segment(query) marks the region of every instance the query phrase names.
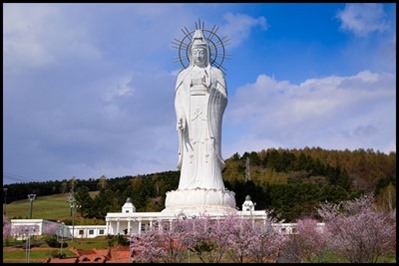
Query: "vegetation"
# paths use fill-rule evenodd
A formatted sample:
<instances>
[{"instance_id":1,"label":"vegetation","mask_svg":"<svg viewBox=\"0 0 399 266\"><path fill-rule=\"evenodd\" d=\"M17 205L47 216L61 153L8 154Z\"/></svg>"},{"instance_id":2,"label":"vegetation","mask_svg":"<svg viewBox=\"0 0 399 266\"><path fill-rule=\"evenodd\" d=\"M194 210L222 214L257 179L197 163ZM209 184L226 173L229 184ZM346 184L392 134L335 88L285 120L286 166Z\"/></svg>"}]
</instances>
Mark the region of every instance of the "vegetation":
<instances>
[{"instance_id":1,"label":"vegetation","mask_svg":"<svg viewBox=\"0 0 399 266\"><path fill-rule=\"evenodd\" d=\"M351 263L376 263L379 259L396 250L396 210L389 211L380 211L376 206L374 197L370 195L365 195L358 199L337 204L326 203L321 205L318 211L321 217L326 223L326 237L324 239L330 249L335 251L338 255L345 258Z\"/></svg>"},{"instance_id":2,"label":"vegetation","mask_svg":"<svg viewBox=\"0 0 399 266\"><path fill-rule=\"evenodd\" d=\"M37 196L32 205L32 219L45 219L55 221L59 220L65 222L65 224L70 225L72 224L72 219L69 202L67 202L68 196L67 192L62 194L57 194L45 196ZM30 208L30 204L28 200L20 200L7 204L6 211L6 215L11 219L27 219L29 216ZM76 212L75 217L75 224L104 224L104 220L97 221L94 219L82 219L79 212ZM94 191L89 194L93 196L98 195L98 191Z\"/></svg>"},{"instance_id":3,"label":"vegetation","mask_svg":"<svg viewBox=\"0 0 399 266\"><path fill-rule=\"evenodd\" d=\"M37 240L40 244L39 247L32 248L30 252L30 259L29 259L31 263L36 262L40 263L44 261L49 258L53 258L62 256L65 257L76 257L76 254L69 249L73 247L82 250L90 250L94 248L101 249L106 249L107 245L104 237L98 237L94 239L80 239L73 242L68 239L64 239L64 245L67 245L67 247L63 249L62 254L60 248L53 248L44 242ZM4 240L3 243L3 263L24 263L26 260L26 250L22 246L22 241L17 241L10 243L15 246L19 246L19 248L9 249L5 253L4 250L6 247Z\"/></svg>"},{"instance_id":4,"label":"vegetation","mask_svg":"<svg viewBox=\"0 0 399 266\"><path fill-rule=\"evenodd\" d=\"M60 248L62 247L65 248L69 245L66 242L62 243L58 241L58 237L55 235L49 235L45 237L44 240L47 244L49 247Z\"/></svg>"},{"instance_id":5,"label":"vegetation","mask_svg":"<svg viewBox=\"0 0 399 266\"><path fill-rule=\"evenodd\" d=\"M26 252L25 250L21 248L22 249L13 250L5 252L3 252L3 262L6 263L21 263L26 261ZM57 251L58 250L42 250L44 249L38 250L32 249L30 252L30 256L29 261L32 262L42 262L46 260L48 258L56 257ZM64 253L66 257L71 257L76 256L76 254L66 249Z\"/></svg>"},{"instance_id":6,"label":"vegetation","mask_svg":"<svg viewBox=\"0 0 399 266\"><path fill-rule=\"evenodd\" d=\"M252 219L244 219L237 215L230 215L220 220L212 220L205 216L198 217L194 219L183 219L174 221L171 226L167 223L155 227L149 228L139 236L131 236L132 252L135 262L154 263L178 263L187 261L189 252L203 263L216 263L226 261L238 263L251 262L259 263L274 262L284 257L291 262L336 262L367 263L386 262L391 259L393 263L396 259L396 210L390 211L378 210L372 195L364 195L358 199L341 202L337 204L323 203L317 210L325 223L323 227L319 227L316 220L308 218L298 220L295 234L287 235L271 229L271 223L277 222L270 218L264 223L254 223Z\"/></svg>"},{"instance_id":7,"label":"vegetation","mask_svg":"<svg viewBox=\"0 0 399 266\"><path fill-rule=\"evenodd\" d=\"M160 225L160 228L153 227L148 229L139 236L133 236L131 240L133 256L135 262L155 263L176 263L187 262L189 251L193 257L197 257L202 263L217 263L225 261L236 262L266 262L267 259L277 260L279 252L283 245L285 236L273 230L268 230L269 226L274 220L269 218L265 223L254 223L249 219L243 219L236 214L232 214L221 220L212 220L205 216L198 217L195 219L183 219L174 221L170 228L168 223Z\"/></svg>"},{"instance_id":8,"label":"vegetation","mask_svg":"<svg viewBox=\"0 0 399 266\"><path fill-rule=\"evenodd\" d=\"M396 262L396 209L388 211L376 206L373 195L364 195L359 198L348 201L342 201L336 204L332 203L319 204L317 211L325 224L323 232L316 227L317 221L307 217L297 220L296 235L282 235L272 230L268 230L270 222L277 222L270 216L265 226L261 224L254 224L249 220L242 220L238 217L233 215L225 219L217 221L210 220L205 217L194 219L177 220L169 229L169 223L159 225L161 230L155 227L146 231L139 237L131 237L132 249L136 262L274 262L282 256L293 262L392 262ZM61 254L60 247L54 248L43 240L50 236L46 235L32 238L32 248L29 262L43 262L46 258L63 256L70 257L77 256L69 251L72 247L86 250L94 248L101 249L109 249L130 244L122 235L98 237L94 239L77 239L73 242L67 239L62 240L66 244ZM3 215L3 262L12 263L24 262L26 254L21 241L11 241L5 237L10 234L10 221ZM4 250L9 244L21 247L15 250ZM50 229L44 234L54 234L56 228ZM60 242L52 237L54 243ZM38 246L49 249L37 249Z\"/></svg>"},{"instance_id":9,"label":"vegetation","mask_svg":"<svg viewBox=\"0 0 399 266\"><path fill-rule=\"evenodd\" d=\"M226 169L222 172L226 188L236 193L236 207L240 208L248 194L256 204L256 209L264 209L273 210L276 218L283 219L288 222L304 217L320 219L319 214L315 211L318 204L326 201L334 203L357 198L366 193L374 192L379 207L388 210L396 209L396 153L385 154L371 149L365 150L361 149L353 151L324 150L320 148L306 148L302 149L269 149L258 152L246 152L241 156L237 153L226 160ZM60 219L70 224L69 206L66 202L68 192L73 189L76 203L82 207L77 210L77 216L84 218L77 223L104 223L104 218L108 212L119 212L129 196L137 211L142 212L163 210L166 192L177 189L179 174L178 170L145 175L110 178L102 176L97 179L80 180L74 177L68 180L11 184L7 186L7 217L12 218L27 218L29 213L29 202L25 197L32 192L38 195L33 204L33 218ZM250 163L250 180L246 180L246 162L248 158ZM20 201L25 203L20 205L13 204Z\"/></svg>"}]
</instances>

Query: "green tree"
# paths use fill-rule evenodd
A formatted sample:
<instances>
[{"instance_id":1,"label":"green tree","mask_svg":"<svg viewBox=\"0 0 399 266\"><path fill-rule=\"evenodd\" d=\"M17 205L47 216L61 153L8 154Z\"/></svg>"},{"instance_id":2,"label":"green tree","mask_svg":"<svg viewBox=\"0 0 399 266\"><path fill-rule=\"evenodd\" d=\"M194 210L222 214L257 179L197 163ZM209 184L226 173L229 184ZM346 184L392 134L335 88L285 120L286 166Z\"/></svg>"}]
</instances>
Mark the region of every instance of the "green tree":
<instances>
[{"instance_id":1,"label":"green tree","mask_svg":"<svg viewBox=\"0 0 399 266\"><path fill-rule=\"evenodd\" d=\"M81 206L81 207L76 210L84 217L87 218L92 218L96 217L96 211L94 208L94 201L91 197L89 193L89 190L87 186L80 186L77 190L75 194L75 199L77 204Z\"/></svg>"}]
</instances>

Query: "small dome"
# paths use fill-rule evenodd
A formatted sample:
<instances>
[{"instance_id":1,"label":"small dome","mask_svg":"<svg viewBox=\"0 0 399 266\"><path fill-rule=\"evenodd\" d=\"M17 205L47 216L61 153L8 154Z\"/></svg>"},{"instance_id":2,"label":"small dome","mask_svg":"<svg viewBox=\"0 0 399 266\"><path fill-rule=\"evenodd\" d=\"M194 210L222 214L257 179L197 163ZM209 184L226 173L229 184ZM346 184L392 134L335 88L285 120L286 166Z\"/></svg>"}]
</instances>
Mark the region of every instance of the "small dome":
<instances>
[{"instance_id":1,"label":"small dome","mask_svg":"<svg viewBox=\"0 0 399 266\"><path fill-rule=\"evenodd\" d=\"M131 203L132 202L130 197L128 197L126 201L126 203Z\"/></svg>"},{"instance_id":2,"label":"small dome","mask_svg":"<svg viewBox=\"0 0 399 266\"><path fill-rule=\"evenodd\" d=\"M252 196L248 195L245 197L245 201L251 201L251 197Z\"/></svg>"}]
</instances>

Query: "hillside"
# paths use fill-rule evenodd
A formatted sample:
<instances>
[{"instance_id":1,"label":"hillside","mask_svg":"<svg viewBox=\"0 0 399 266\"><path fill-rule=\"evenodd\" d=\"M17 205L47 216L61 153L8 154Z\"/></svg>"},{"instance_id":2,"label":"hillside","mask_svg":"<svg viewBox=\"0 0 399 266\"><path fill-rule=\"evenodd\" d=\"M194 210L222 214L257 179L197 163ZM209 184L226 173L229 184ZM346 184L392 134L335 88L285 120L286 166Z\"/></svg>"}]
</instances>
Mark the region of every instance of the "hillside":
<instances>
[{"instance_id":1,"label":"hillside","mask_svg":"<svg viewBox=\"0 0 399 266\"><path fill-rule=\"evenodd\" d=\"M39 219L56 220L67 221L71 219L70 205L67 201L68 197L68 193L63 193L61 194L57 194L46 196L37 196L33 202L32 207L32 219ZM29 200L18 200L6 205L6 216L12 218L17 218L24 219L29 217L30 211L30 204ZM94 191L89 193L93 197L98 194L98 191ZM80 215L77 211L75 218L79 219Z\"/></svg>"},{"instance_id":2,"label":"hillside","mask_svg":"<svg viewBox=\"0 0 399 266\"><path fill-rule=\"evenodd\" d=\"M315 207L321 202L329 201L334 202L355 198L365 193L375 193L379 206L383 208L391 208L396 207L396 170L396 153L385 154L377 151L360 149L353 151L324 150L320 148L306 148L304 149L270 149L257 152L247 152L242 155L236 154L226 160L226 168L223 172L223 178L227 189L235 192L237 208L241 207L246 195L250 195L253 201L257 203L257 209L273 209L278 217L287 221L292 221L305 215L317 218ZM138 211L160 211L164 208L165 192L177 189L179 178L179 171L171 171L145 175L110 178L103 176L98 179L81 180L74 178L67 180L38 183L11 184L7 186L7 207L11 208L17 201L22 200L21 214L14 214L23 217L27 217L29 213L29 202L26 197L31 193L38 194L33 206L33 218L43 208L43 218L55 216L66 220L69 213L69 206L67 202L68 192L73 188L75 198L78 204L82 206L78 211L84 218L103 219L108 212L118 212L129 196ZM46 197L43 207L40 206L41 197ZM15 215L10 211L7 215L11 219ZM58 195L62 195L58 202Z\"/></svg>"}]
</instances>

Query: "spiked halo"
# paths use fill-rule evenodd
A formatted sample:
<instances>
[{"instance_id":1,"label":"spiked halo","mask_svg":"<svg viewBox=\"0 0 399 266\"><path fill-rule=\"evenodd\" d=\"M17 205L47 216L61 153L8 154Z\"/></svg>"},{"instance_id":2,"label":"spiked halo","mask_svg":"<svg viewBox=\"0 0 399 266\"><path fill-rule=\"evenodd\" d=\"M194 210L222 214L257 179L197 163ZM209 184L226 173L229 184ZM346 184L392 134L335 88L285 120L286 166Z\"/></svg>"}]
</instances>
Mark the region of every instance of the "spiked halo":
<instances>
[{"instance_id":1,"label":"spiked halo","mask_svg":"<svg viewBox=\"0 0 399 266\"><path fill-rule=\"evenodd\" d=\"M195 23L195 30L190 31L185 27L181 30L185 36L181 40L175 39L172 43L174 48L178 49L178 57L173 61L178 62L186 69L189 65L189 55L193 41L195 36L198 36L198 30L202 30L202 33L209 48L210 54L210 61L211 65L225 71L226 69L222 66L225 59L230 59L230 56L226 54L225 50L225 46L229 44L230 39L225 38L227 37L220 38L217 34L219 27L213 26L214 27L210 30L205 29L204 22L199 21Z\"/></svg>"}]
</instances>

